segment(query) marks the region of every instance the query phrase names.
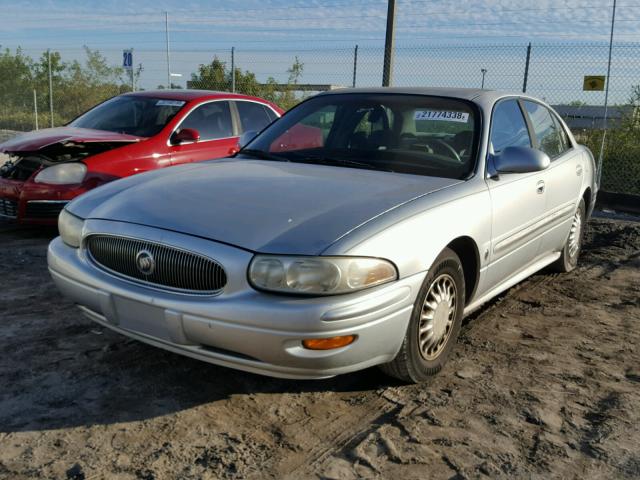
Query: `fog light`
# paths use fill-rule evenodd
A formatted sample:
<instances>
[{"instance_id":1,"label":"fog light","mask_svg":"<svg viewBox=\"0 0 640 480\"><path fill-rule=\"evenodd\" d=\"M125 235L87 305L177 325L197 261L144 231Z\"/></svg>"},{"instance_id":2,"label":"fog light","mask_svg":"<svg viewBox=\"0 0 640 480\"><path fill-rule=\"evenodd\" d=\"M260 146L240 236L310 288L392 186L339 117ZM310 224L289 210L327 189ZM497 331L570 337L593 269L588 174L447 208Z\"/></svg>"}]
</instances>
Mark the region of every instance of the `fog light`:
<instances>
[{"instance_id":1,"label":"fog light","mask_svg":"<svg viewBox=\"0 0 640 480\"><path fill-rule=\"evenodd\" d=\"M315 350L326 350L339 348L350 344L354 342L357 336L353 335L347 335L345 336L339 336L327 338L322 338L306 339L302 341L304 347L308 349Z\"/></svg>"}]
</instances>

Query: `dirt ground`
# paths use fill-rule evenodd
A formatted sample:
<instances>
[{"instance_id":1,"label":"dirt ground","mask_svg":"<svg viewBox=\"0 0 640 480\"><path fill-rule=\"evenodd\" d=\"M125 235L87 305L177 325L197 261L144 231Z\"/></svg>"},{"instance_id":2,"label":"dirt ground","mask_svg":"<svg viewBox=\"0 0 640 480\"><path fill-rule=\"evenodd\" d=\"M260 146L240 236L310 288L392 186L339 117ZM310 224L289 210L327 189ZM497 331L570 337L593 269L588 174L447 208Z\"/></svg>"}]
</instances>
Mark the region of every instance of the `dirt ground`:
<instances>
[{"instance_id":1,"label":"dirt ground","mask_svg":"<svg viewBox=\"0 0 640 480\"><path fill-rule=\"evenodd\" d=\"M407 386L390 381L374 369L323 381L287 381L258 376L202 363L132 341L89 322L55 290L46 269L46 244L54 234L0 224L0 478L141 479L190 478L393 478L405 480L431 478L640 478L640 222L593 219L579 270L567 275L536 274L466 320L454 357L443 372L427 384Z\"/></svg>"}]
</instances>

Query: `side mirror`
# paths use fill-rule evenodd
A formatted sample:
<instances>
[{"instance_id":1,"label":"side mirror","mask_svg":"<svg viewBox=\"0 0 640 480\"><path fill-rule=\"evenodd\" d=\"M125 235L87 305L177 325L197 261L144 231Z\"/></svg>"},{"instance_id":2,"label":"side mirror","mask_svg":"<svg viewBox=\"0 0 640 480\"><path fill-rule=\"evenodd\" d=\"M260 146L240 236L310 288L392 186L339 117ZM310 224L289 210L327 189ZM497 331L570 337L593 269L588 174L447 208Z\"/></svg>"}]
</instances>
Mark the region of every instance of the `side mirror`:
<instances>
[{"instance_id":1,"label":"side mirror","mask_svg":"<svg viewBox=\"0 0 640 480\"><path fill-rule=\"evenodd\" d=\"M183 128L173 134L171 138L171 144L178 145L188 143L194 143L200 140L200 134L197 130L189 128Z\"/></svg>"},{"instance_id":2,"label":"side mirror","mask_svg":"<svg viewBox=\"0 0 640 480\"><path fill-rule=\"evenodd\" d=\"M257 136L258 132L259 131L252 130L251 131L247 131L243 133L242 134L239 138L239 140L238 145L240 149L243 148L249 143Z\"/></svg>"},{"instance_id":3,"label":"side mirror","mask_svg":"<svg viewBox=\"0 0 640 480\"><path fill-rule=\"evenodd\" d=\"M493 167L497 173L525 173L541 171L549 167L551 162L549 156L540 150L528 147L516 146L511 146L506 148L498 154L492 156L493 163Z\"/></svg>"}]
</instances>

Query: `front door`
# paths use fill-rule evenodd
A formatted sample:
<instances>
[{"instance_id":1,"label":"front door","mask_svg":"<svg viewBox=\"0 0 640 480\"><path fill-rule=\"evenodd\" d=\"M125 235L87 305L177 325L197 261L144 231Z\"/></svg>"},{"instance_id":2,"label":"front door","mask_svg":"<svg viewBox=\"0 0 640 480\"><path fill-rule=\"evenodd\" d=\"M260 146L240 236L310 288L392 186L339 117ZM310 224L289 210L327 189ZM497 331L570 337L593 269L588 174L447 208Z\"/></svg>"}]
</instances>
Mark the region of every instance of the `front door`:
<instances>
[{"instance_id":1,"label":"front door","mask_svg":"<svg viewBox=\"0 0 640 480\"><path fill-rule=\"evenodd\" d=\"M488 281L486 284L488 288L498 285L534 261L538 255L541 239L541 232L538 227L545 214L546 194L544 171L531 173L511 173L494 175L487 180L492 203L492 241L489 256ZM493 154L498 154L507 146L532 146L531 140L523 112L517 99L505 99L497 104L492 115L490 138Z\"/></svg>"},{"instance_id":2,"label":"front door","mask_svg":"<svg viewBox=\"0 0 640 480\"><path fill-rule=\"evenodd\" d=\"M232 119L229 101L212 101L200 105L190 112L187 116L179 125L176 132L183 128L195 129L201 135L197 142L178 144L173 144L169 147L171 155L171 164L174 165L226 157L236 153L238 145L238 135Z\"/></svg>"}]
</instances>

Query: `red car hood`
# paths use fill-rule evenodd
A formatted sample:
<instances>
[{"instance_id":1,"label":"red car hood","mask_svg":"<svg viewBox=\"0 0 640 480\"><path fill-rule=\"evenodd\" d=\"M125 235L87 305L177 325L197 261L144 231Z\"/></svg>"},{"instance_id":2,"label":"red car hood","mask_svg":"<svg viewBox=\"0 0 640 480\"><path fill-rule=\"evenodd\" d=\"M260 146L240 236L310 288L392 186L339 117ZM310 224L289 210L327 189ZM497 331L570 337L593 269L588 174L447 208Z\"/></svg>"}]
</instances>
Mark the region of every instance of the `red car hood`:
<instances>
[{"instance_id":1,"label":"red car hood","mask_svg":"<svg viewBox=\"0 0 640 480\"><path fill-rule=\"evenodd\" d=\"M60 127L39 130L22 134L0 145L0 152L28 152L35 151L56 143L74 142L81 143L110 142L125 142L123 143L137 142L145 138L136 136L101 130L71 127Z\"/></svg>"}]
</instances>

